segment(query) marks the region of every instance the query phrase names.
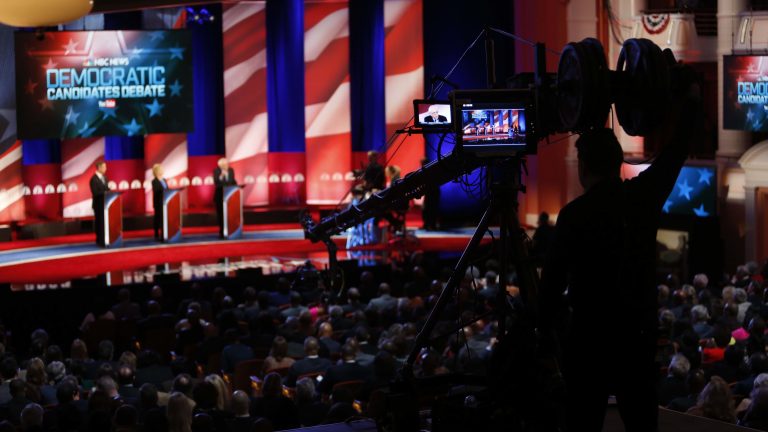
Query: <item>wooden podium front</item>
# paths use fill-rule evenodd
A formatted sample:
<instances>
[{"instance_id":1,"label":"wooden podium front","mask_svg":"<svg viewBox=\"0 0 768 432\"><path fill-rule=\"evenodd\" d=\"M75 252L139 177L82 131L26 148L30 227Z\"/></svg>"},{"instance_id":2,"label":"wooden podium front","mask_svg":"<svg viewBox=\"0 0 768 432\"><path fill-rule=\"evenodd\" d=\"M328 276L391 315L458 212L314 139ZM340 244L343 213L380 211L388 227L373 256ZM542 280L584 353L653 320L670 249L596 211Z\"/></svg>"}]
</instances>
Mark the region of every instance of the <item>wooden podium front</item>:
<instances>
[{"instance_id":1,"label":"wooden podium front","mask_svg":"<svg viewBox=\"0 0 768 432\"><path fill-rule=\"evenodd\" d=\"M182 212L181 189L165 189L163 192L163 206L162 240L165 242L176 242L180 240L182 231Z\"/></svg>"},{"instance_id":2,"label":"wooden podium front","mask_svg":"<svg viewBox=\"0 0 768 432\"><path fill-rule=\"evenodd\" d=\"M242 190L240 186L225 186L223 189L223 238L228 239L241 238L243 230L243 217L242 194Z\"/></svg>"},{"instance_id":3,"label":"wooden podium front","mask_svg":"<svg viewBox=\"0 0 768 432\"><path fill-rule=\"evenodd\" d=\"M104 247L114 247L122 245L123 237L123 224L122 203L121 192L106 192L104 198L104 205L103 209L104 215Z\"/></svg>"}]
</instances>

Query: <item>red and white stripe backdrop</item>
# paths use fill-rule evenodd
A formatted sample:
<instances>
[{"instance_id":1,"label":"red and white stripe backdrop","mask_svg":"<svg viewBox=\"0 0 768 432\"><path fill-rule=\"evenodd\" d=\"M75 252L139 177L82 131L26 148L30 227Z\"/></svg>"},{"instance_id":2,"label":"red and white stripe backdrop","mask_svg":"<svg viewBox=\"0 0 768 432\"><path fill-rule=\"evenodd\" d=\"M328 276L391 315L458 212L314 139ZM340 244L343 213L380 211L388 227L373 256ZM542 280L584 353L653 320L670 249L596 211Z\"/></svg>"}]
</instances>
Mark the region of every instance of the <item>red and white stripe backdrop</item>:
<instances>
[{"instance_id":1,"label":"red and white stripe backdrop","mask_svg":"<svg viewBox=\"0 0 768 432\"><path fill-rule=\"evenodd\" d=\"M104 138L86 138L66 140L61 143L61 169L62 183L66 190L62 195L63 217L80 217L93 215L92 204L92 199L89 186L89 181L95 170L95 161L104 159L105 147Z\"/></svg>"},{"instance_id":2,"label":"red and white stripe backdrop","mask_svg":"<svg viewBox=\"0 0 768 432\"><path fill-rule=\"evenodd\" d=\"M349 13L347 0L305 3L304 42L305 77L306 162L307 180L307 204L335 204L344 197L351 184L352 176L349 68Z\"/></svg>"},{"instance_id":3,"label":"red and white stripe backdrop","mask_svg":"<svg viewBox=\"0 0 768 432\"><path fill-rule=\"evenodd\" d=\"M244 205L264 205L269 202L268 173L267 160L268 144L266 82L266 1L253 1L225 5L223 12L223 54L225 110L225 143L226 153L239 181L246 183Z\"/></svg>"},{"instance_id":4,"label":"red and white stripe backdrop","mask_svg":"<svg viewBox=\"0 0 768 432\"><path fill-rule=\"evenodd\" d=\"M22 177L22 156L21 141L16 141L4 152L0 156L0 222L15 221L24 219L24 187Z\"/></svg>"},{"instance_id":5,"label":"red and white stripe backdrop","mask_svg":"<svg viewBox=\"0 0 768 432\"><path fill-rule=\"evenodd\" d=\"M386 79L385 86L387 134L391 135L397 129L402 127L413 115L412 100L424 97L423 62L422 0L386 0L384 13L386 37L385 46ZM396 165L401 168L403 175L418 168L424 155L424 145L423 136L411 135L396 149L403 138L398 136L387 152L388 165Z\"/></svg>"}]
</instances>

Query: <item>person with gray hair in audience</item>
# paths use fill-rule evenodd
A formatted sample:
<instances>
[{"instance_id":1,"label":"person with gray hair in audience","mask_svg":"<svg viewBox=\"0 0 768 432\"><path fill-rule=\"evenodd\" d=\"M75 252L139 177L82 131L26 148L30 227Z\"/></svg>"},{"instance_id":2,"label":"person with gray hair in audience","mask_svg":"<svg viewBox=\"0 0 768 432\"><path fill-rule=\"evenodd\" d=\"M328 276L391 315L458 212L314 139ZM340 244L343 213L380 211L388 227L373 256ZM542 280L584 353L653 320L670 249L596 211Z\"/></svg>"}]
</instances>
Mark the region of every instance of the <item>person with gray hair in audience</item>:
<instances>
[{"instance_id":1,"label":"person with gray hair in audience","mask_svg":"<svg viewBox=\"0 0 768 432\"><path fill-rule=\"evenodd\" d=\"M330 407L326 404L320 401L316 392L315 380L311 378L302 378L296 384L296 389L295 402L299 421L302 427L314 426L322 423L326 416Z\"/></svg>"},{"instance_id":2,"label":"person with gray hair in audience","mask_svg":"<svg viewBox=\"0 0 768 432\"><path fill-rule=\"evenodd\" d=\"M668 368L668 374L659 384L658 393L660 406L664 406L668 405L670 401L676 398L685 396L689 393L686 384L686 379L690 369L690 362L683 354L675 354L672 358Z\"/></svg>"},{"instance_id":3,"label":"person with gray hair in audience","mask_svg":"<svg viewBox=\"0 0 768 432\"><path fill-rule=\"evenodd\" d=\"M245 392L238 390L232 394L232 400L231 405L234 417L226 420L227 430L230 432L250 432L252 429L256 419L250 416L250 397Z\"/></svg>"},{"instance_id":4,"label":"person with gray hair in audience","mask_svg":"<svg viewBox=\"0 0 768 432\"><path fill-rule=\"evenodd\" d=\"M747 312L752 304L747 300L747 293L745 289L741 288L736 288L734 291L734 300L737 305L738 309L737 320L739 323L743 323Z\"/></svg>"},{"instance_id":5,"label":"person with gray hair in audience","mask_svg":"<svg viewBox=\"0 0 768 432\"><path fill-rule=\"evenodd\" d=\"M705 306L701 305L696 305L691 310L691 320L693 325L693 329L699 337L701 339L707 339L713 336L714 328L708 322L710 318L709 312Z\"/></svg>"}]
</instances>

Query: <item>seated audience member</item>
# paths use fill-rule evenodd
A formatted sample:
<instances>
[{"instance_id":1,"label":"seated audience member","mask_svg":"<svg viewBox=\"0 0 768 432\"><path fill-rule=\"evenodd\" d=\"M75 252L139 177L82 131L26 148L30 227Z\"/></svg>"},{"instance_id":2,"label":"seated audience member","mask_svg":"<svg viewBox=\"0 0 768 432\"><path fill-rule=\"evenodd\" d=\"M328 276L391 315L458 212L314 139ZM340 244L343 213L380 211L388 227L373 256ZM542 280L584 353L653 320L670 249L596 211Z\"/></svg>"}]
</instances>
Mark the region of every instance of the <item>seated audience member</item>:
<instances>
[{"instance_id":1,"label":"seated audience member","mask_svg":"<svg viewBox=\"0 0 768 432\"><path fill-rule=\"evenodd\" d=\"M703 348L702 353L702 362L705 364L709 364L723 360L726 347L729 345L731 338L730 330L723 325L719 324L714 326L713 335L714 346L709 345Z\"/></svg>"},{"instance_id":2,"label":"seated audience member","mask_svg":"<svg viewBox=\"0 0 768 432\"><path fill-rule=\"evenodd\" d=\"M35 357L28 362L26 373L27 391L28 395L34 394L33 401L44 406L50 406L57 404L56 395L56 389L49 384L48 376L45 369L45 365L42 359Z\"/></svg>"},{"instance_id":3,"label":"seated audience member","mask_svg":"<svg viewBox=\"0 0 768 432\"><path fill-rule=\"evenodd\" d=\"M160 357L156 352L149 350L140 351L137 361L138 368L135 372L135 385L140 386L146 383L152 384L157 388L163 388L164 383L171 381L175 378L170 367L163 365Z\"/></svg>"},{"instance_id":4,"label":"seated audience member","mask_svg":"<svg viewBox=\"0 0 768 432\"><path fill-rule=\"evenodd\" d=\"M194 414L205 414L211 418L215 430L226 430L226 422L231 416L231 412L217 409L218 395L218 391L215 385L211 382L206 380L197 383L192 390L194 403L195 401Z\"/></svg>"},{"instance_id":5,"label":"seated audience member","mask_svg":"<svg viewBox=\"0 0 768 432\"><path fill-rule=\"evenodd\" d=\"M290 295L290 307L284 309L280 312L283 317L287 318L294 317L298 317L300 314L309 309L301 304L302 300L301 294L294 291Z\"/></svg>"},{"instance_id":6,"label":"seated audience member","mask_svg":"<svg viewBox=\"0 0 768 432\"><path fill-rule=\"evenodd\" d=\"M191 432L194 403L183 393L175 392L170 395L167 407L167 412L168 432Z\"/></svg>"},{"instance_id":7,"label":"seated audience member","mask_svg":"<svg viewBox=\"0 0 768 432\"><path fill-rule=\"evenodd\" d=\"M139 305L131 300L130 290L126 288L118 290L118 303L111 307L111 311L115 319L120 320L137 320L141 318L141 310Z\"/></svg>"},{"instance_id":8,"label":"seated audience member","mask_svg":"<svg viewBox=\"0 0 768 432\"><path fill-rule=\"evenodd\" d=\"M330 398L330 406L324 423L338 423L345 422L349 419L358 415L358 413L353 406L354 398L350 391L346 389L334 389Z\"/></svg>"},{"instance_id":9,"label":"seated audience member","mask_svg":"<svg viewBox=\"0 0 768 432\"><path fill-rule=\"evenodd\" d=\"M223 349L221 357L221 366L224 371L228 373L234 372L235 365L243 361L252 359L255 357L253 349L249 346L241 343L238 330L234 329L228 329L225 335L228 344Z\"/></svg>"},{"instance_id":10,"label":"seated audience member","mask_svg":"<svg viewBox=\"0 0 768 432\"><path fill-rule=\"evenodd\" d=\"M304 346L305 358L295 361L289 371L286 381L286 385L293 387L300 376L311 374L324 372L331 366L331 362L326 358L319 357L319 351L320 347L317 338L309 336L305 339Z\"/></svg>"},{"instance_id":11,"label":"seated audience member","mask_svg":"<svg viewBox=\"0 0 768 432\"><path fill-rule=\"evenodd\" d=\"M342 307L337 305L333 305L329 307L329 312L330 318L328 322L330 323L335 331L343 331L350 330L353 326L354 322L348 318L344 315L344 311Z\"/></svg>"},{"instance_id":12,"label":"seated audience member","mask_svg":"<svg viewBox=\"0 0 768 432\"><path fill-rule=\"evenodd\" d=\"M281 377L275 373L270 373L264 379L262 389L262 396L255 399L252 404L251 409L251 415L255 417L263 417L269 419L275 430L288 429L298 427L299 425L297 418L295 405L292 400L283 395Z\"/></svg>"},{"instance_id":13,"label":"seated audience member","mask_svg":"<svg viewBox=\"0 0 768 432\"><path fill-rule=\"evenodd\" d=\"M94 361L86 364L85 375L86 373L86 378L92 379L96 379L99 372L105 364L113 369L117 367L117 363L113 361L114 357L114 344L109 340L103 340L99 342L97 350L97 356Z\"/></svg>"},{"instance_id":14,"label":"seated audience member","mask_svg":"<svg viewBox=\"0 0 768 432\"><path fill-rule=\"evenodd\" d=\"M758 316L753 316L749 321L747 328L748 337L745 343L746 345L746 351L748 355L758 352L766 352L766 324L762 317Z\"/></svg>"},{"instance_id":15,"label":"seated audience member","mask_svg":"<svg viewBox=\"0 0 768 432\"><path fill-rule=\"evenodd\" d=\"M216 374L210 374L205 377L204 381L211 383L215 387L217 392L216 409L223 411L229 411L231 404L231 397L229 391L228 385L220 375Z\"/></svg>"},{"instance_id":16,"label":"seated audience member","mask_svg":"<svg viewBox=\"0 0 768 432\"><path fill-rule=\"evenodd\" d=\"M768 373L760 373L755 379L753 384L753 388L749 396L742 399L736 407L736 412L738 417L742 417L744 413L748 408L751 403L751 395L755 393L755 392L762 387L768 387Z\"/></svg>"},{"instance_id":17,"label":"seated audience member","mask_svg":"<svg viewBox=\"0 0 768 432\"><path fill-rule=\"evenodd\" d=\"M684 412L696 405L700 393L707 383L706 376L703 370L700 369L690 370L686 382L688 392L686 396L677 397L671 400L667 406L667 408L675 411Z\"/></svg>"},{"instance_id":18,"label":"seated audience member","mask_svg":"<svg viewBox=\"0 0 768 432\"><path fill-rule=\"evenodd\" d=\"M31 403L26 405L21 412L20 417L21 430L25 432L43 432L43 422L44 410L39 404Z\"/></svg>"},{"instance_id":19,"label":"seated audience member","mask_svg":"<svg viewBox=\"0 0 768 432\"><path fill-rule=\"evenodd\" d=\"M706 307L702 305L696 305L691 310L691 318L694 331L696 332L700 339L706 339L711 337L714 329L708 322L710 318L709 313Z\"/></svg>"},{"instance_id":20,"label":"seated audience member","mask_svg":"<svg viewBox=\"0 0 768 432\"><path fill-rule=\"evenodd\" d=\"M734 394L744 396L749 395L753 388L754 382L758 375L764 373L768 373L768 356L764 353L757 352L753 354L749 357L748 364L750 375L746 378L738 382L733 388Z\"/></svg>"},{"instance_id":21,"label":"seated audience member","mask_svg":"<svg viewBox=\"0 0 768 432\"><path fill-rule=\"evenodd\" d=\"M667 376L659 382L658 396L660 406L667 406L673 399L686 396L689 392L686 384L686 380L690 369L690 363L686 357L680 354L675 354L669 364Z\"/></svg>"},{"instance_id":22,"label":"seated audience member","mask_svg":"<svg viewBox=\"0 0 768 432\"><path fill-rule=\"evenodd\" d=\"M741 420L739 421L739 425L750 428L764 431L768 431L768 387L756 387L751 394L749 405Z\"/></svg>"},{"instance_id":23,"label":"seated audience member","mask_svg":"<svg viewBox=\"0 0 768 432\"><path fill-rule=\"evenodd\" d=\"M232 412L235 417L227 419L226 423L227 431L232 432L251 432L256 419L250 416L250 398L245 392L238 390L232 394Z\"/></svg>"},{"instance_id":24,"label":"seated audience member","mask_svg":"<svg viewBox=\"0 0 768 432\"><path fill-rule=\"evenodd\" d=\"M277 282L277 287L276 291L269 292L269 304L274 307L279 307L289 305L291 301L291 284L289 280L284 277L280 277Z\"/></svg>"},{"instance_id":25,"label":"seated audience member","mask_svg":"<svg viewBox=\"0 0 768 432\"><path fill-rule=\"evenodd\" d=\"M704 388L700 394L696 405L687 411L688 414L700 416L735 424L736 417L733 398L727 383L715 375Z\"/></svg>"},{"instance_id":26,"label":"seated audience member","mask_svg":"<svg viewBox=\"0 0 768 432\"><path fill-rule=\"evenodd\" d=\"M133 368L127 364L123 364L118 369L117 380L118 386L118 393L122 399L129 403L136 404L139 398L139 389L135 385L135 373Z\"/></svg>"},{"instance_id":27,"label":"seated audience member","mask_svg":"<svg viewBox=\"0 0 768 432\"><path fill-rule=\"evenodd\" d=\"M269 356L267 356L264 362L264 370L265 374L277 369L281 369L290 368L296 360L287 356L288 347L288 343L284 337L280 336L275 336Z\"/></svg>"},{"instance_id":28,"label":"seated audience member","mask_svg":"<svg viewBox=\"0 0 768 432\"><path fill-rule=\"evenodd\" d=\"M127 404L117 407L112 420L113 428L113 432L138 432L139 430L137 410L133 405Z\"/></svg>"},{"instance_id":29,"label":"seated audience member","mask_svg":"<svg viewBox=\"0 0 768 432\"><path fill-rule=\"evenodd\" d=\"M366 306L362 304L360 300L360 293L358 289L352 286L347 292L347 303L342 306L343 314L351 314L355 312L364 310Z\"/></svg>"},{"instance_id":30,"label":"seated audience member","mask_svg":"<svg viewBox=\"0 0 768 432\"><path fill-rule=\"evenodd\" d=\"M145 432L163 432L168 430L168 423L166 417L165 407L160 407L158 403L159 399L157 388L153 384L145 383L139 389L139 393L138 414L139 422L143 425Z\"/></svg>"},{"instance_id":31,"label":"seated audience member","mask_svg":"<svg viewBox=\"0 0 768 432\"><path fill-rule=\"evenodd\" d=\"M736 288L734 291L734 300L737 306L737 322L742 323L745 321L746 314L752 304L747 300L747 291L743 288Z\"/></svg>"},{"instance_id":32,"label":"seated audience member","mask_svg":"<svg viewBox=\"0 0 768 432\"><path fill-rule=\"evenodd\" d=\"M302 427L314 426L322 423L326 416L330 407L318 400L315 388L315 381L310 378L302 378L296 384L296 389L295 402L297 411L298 419Z\"/></svg>"},{"instance_id":33,"label":"seated audience member","mask_svg":"<svg viewBox=\"0 0 768 432\"><path fill-rule=\"evenodd\" d=\"M243 303L238 305L237 308L241 310L242 320L249 321L257 317L260 310L259 305L257 301L257 295L256 290L251 286L249 286L244 289L243 294Z\"/></svg>"},{"instance_id":34,"label":"seated audience member","mask_svg":"<svg viewBox=\"0 0 768 432\"><path fill-rule=\"evenodd\" d=\"M139 336L144 337L151 332L156 330L173 328L174 324L174 317L169 313L163 313L161 304L158 301L152 300L147 301L147 316L137 322L137 327L139 334Z\"/></svg>"},{"instance_id":35,"label":"seated audience member","mask_svg":"<svg viewBox=\"0 0 768 432\"><path fill-rule=\"evenodd\" d=\"M7 413L7 419L13 424L17 426L20 425L20 418L22 410L29 404L33 403L27 396L27 387L24 381L18 378L11 381L10 388L11 399L5 404L5 410Z\"/></svg>"},{"instance_id":36,"label":"seated audience member","mask_svg":"<svg viewBox=\"0 0 768 432\"><path fill-rule=\"evenodd\" d=\"M10 383L18 377L18 362L11 356L6 356L0 363L0 380L2 381L0 384L0 405L8 403L12 398L10 390Z\"/></svg>"},{"instance_id":37,"label":"seated audience member","mask_svg":"<svg viewBox=\"0 0 768 432\"><path fill-rule=\"evenodd\" d=\"M336 384L348 381L360 381L367 382L371 380L373 371L358 364L356 360L356 349L352 344L348 343L342 347L341 352L342 360L340 364L328 368L324 375L323 379L320 383L318 390L323 394L329 395Z\"/></svg>"},{"instance_id":38,"label":"seated audience member","mask_svg":"<svg viewBox=\"0 0 768 432\"><path fill-rule=\"evenodd\" d=\"M391 296L391 292L390 285L386 283L381 283L379 286L379 296L370 300L368 304L368 308L375 309L381 314L386 314L394 312L397 305L397 299Z\"/></svg>"},{"instance_id":39,"label":"seated audience member","mask_svg":"<svg viewBox=\"0 0 768 432\"><path fill-rule=\"evenodd\" d=\"M733 383L741 380L745 378L745 374L742 369L742 365L744 362L745 352L744 347L736 344L727 346L724 352L724 358L720 361L712 363L708 371L708 376L719 376L729 383Z\"/></svg>"},{"instance_id":40,"label":"seated audience member","mask_svg":"<svg viewBox=\"0 0 768 432\"><path fill-rule=\"evenodd\" d=\"M324 357L330 357L339 353L341 344L333 338L334 328L330 322L325 322L320 325L318 332L318 339L320 343L320 354Z\"/></svg>"},{"instance_id":41,"label":"seated audience member","mask_svg":"<svg viewBox=\"0 0 768 432\"><path fill-rule=\"evenodd\" d=\"M81 400L78 386L75 380L64 379L57 387L57 396L58 404L54 410L54 416L56 420L57 428L59 432L70 432L79 431L84 421L84 417L87 411L87 401Z\"/></svg>"}]
</instances>

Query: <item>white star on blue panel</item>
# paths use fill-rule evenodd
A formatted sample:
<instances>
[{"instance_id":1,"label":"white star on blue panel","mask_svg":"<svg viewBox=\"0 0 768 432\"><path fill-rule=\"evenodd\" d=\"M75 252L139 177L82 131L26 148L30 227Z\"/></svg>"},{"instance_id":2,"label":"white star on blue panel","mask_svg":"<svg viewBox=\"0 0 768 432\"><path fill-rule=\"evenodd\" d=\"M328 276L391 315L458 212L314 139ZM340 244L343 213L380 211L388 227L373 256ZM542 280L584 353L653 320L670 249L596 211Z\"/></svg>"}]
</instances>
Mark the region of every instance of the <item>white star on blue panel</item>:
<instances>
[{"instance_id":1,"label":"white star on blue panel","mask_svg":"<svg viewBox=\"0 0 768 432\"><path fill-rule=\"evenodd\" d=\"M142 48L133 48L131 53L130 58L140 58L140 56L143 50Z\"/></svg>"},{"instance_id":2,"label":"white star on blue panel","mask_svg":"<svg viewBox=\"0 0 768 432\"><path fill-rule=\"evenodd\" d=\"M698 170L699 176L699 178L698 182L700 183L704 183L708 185L712 185L710 180L713 176L714 174L711 170L704 168Z\"/></svg>"},{"instance_id":3,"label":"white star on blue panel","mask_svg":"<svg viewBox=\"0 0 768 432\"><path fill-rule=\"evenodd\" d=\"M132 118L131 123L126 125L123 125L123 127L126 131L128 136L132 136L138 133L142 126L138 124L137 123L135 119L136 118Z\"/></svg>"},{"instance_id":4,"label":"white star on blue panel","mask_svg":"<svg viewBox=\"0 0 768 432\"><path fill-rule=\"evenodd\" d=\"M171 96L180 96L181 89L183 88L183 84L182 86L177 79L174 83L169 86L169 87L171 91Z\"/></svg>"},{"instance_id":5,"label":"white star on blue panel","mask_svg":"<svg viewBox=\"0 0 768 432\"><path fill-rule=\"evenodd\" d=\"M165 33L162 31L155 31L149 34L152 41L157 40L163 40L165 37Z\"/></svg>"},{"instance_id":6,"label":"white star on blue panel","mask_svg":"<svg viewBox=\"0 0 768 432\"><path fill-rule=\"evenodd\" d=\"M160 104L156 98L155 98L152 104L145 104L145 107L149 110L149 114L150 118L155 116L156 115L160 116L161 114L162 116L162 110L164 106L164 104Z\"/></svg>"},{"instance_id":7,"label":"white star on blue panel","mask_svg":"<svg viewBox=\"0 0 768 432\"><path fill-rule=\"evenodd\" d=\"M171 53L170 59L172 59L176 58L182 60L183 60L183 51L186 49L178 46L176 47L172 47L168 49Z\"/></svg>"},{"instance_id":8,"label":"white star on blue panel","mask_svg":"<svg viewBox=\"0 0 768 432\"><path fill-rule=\"evenodd\" d=\"M72 106L70 105L65 116L65 126L69 125L70 124L76 124L78 118L80 114L73 110Z\"/></svg>"},{"instance_id":9,"label":"white star on blue panel","mask_svg":"<svg viewBox=\"0 0 768 432\"><path fill-rule=\"evenodd\" d=\"M116 118L116 108L99 107L99 110L103 112L104 116L104 119L111 117Z\"/></svg>"},{"instance_id":10,"label":"white star on blue panel","mask_svg":"<svg viewBox=\"0 0 768 432\"><path fill-rule=\"evenodd\" d=\"M693 211L696 215L697 216L701 217L705 217L709 216L709 212L707 212L704 208L704 204L702 203L698 208L694 208Z\"/></svg>"},{"instance_id":11,"label":"white star on blue panel","mask_svg":"<svg viewBox=\"0 0 768 432\"><path fill-rule=\"evenodd\" d=\"M680 197L685 196L687 200L691 201L690 192L694 189L688 185L687 180L688 179L684 179L682 184L677 184L677 186L680 190L678 196Z\"/></svg>"}]
</instances>

